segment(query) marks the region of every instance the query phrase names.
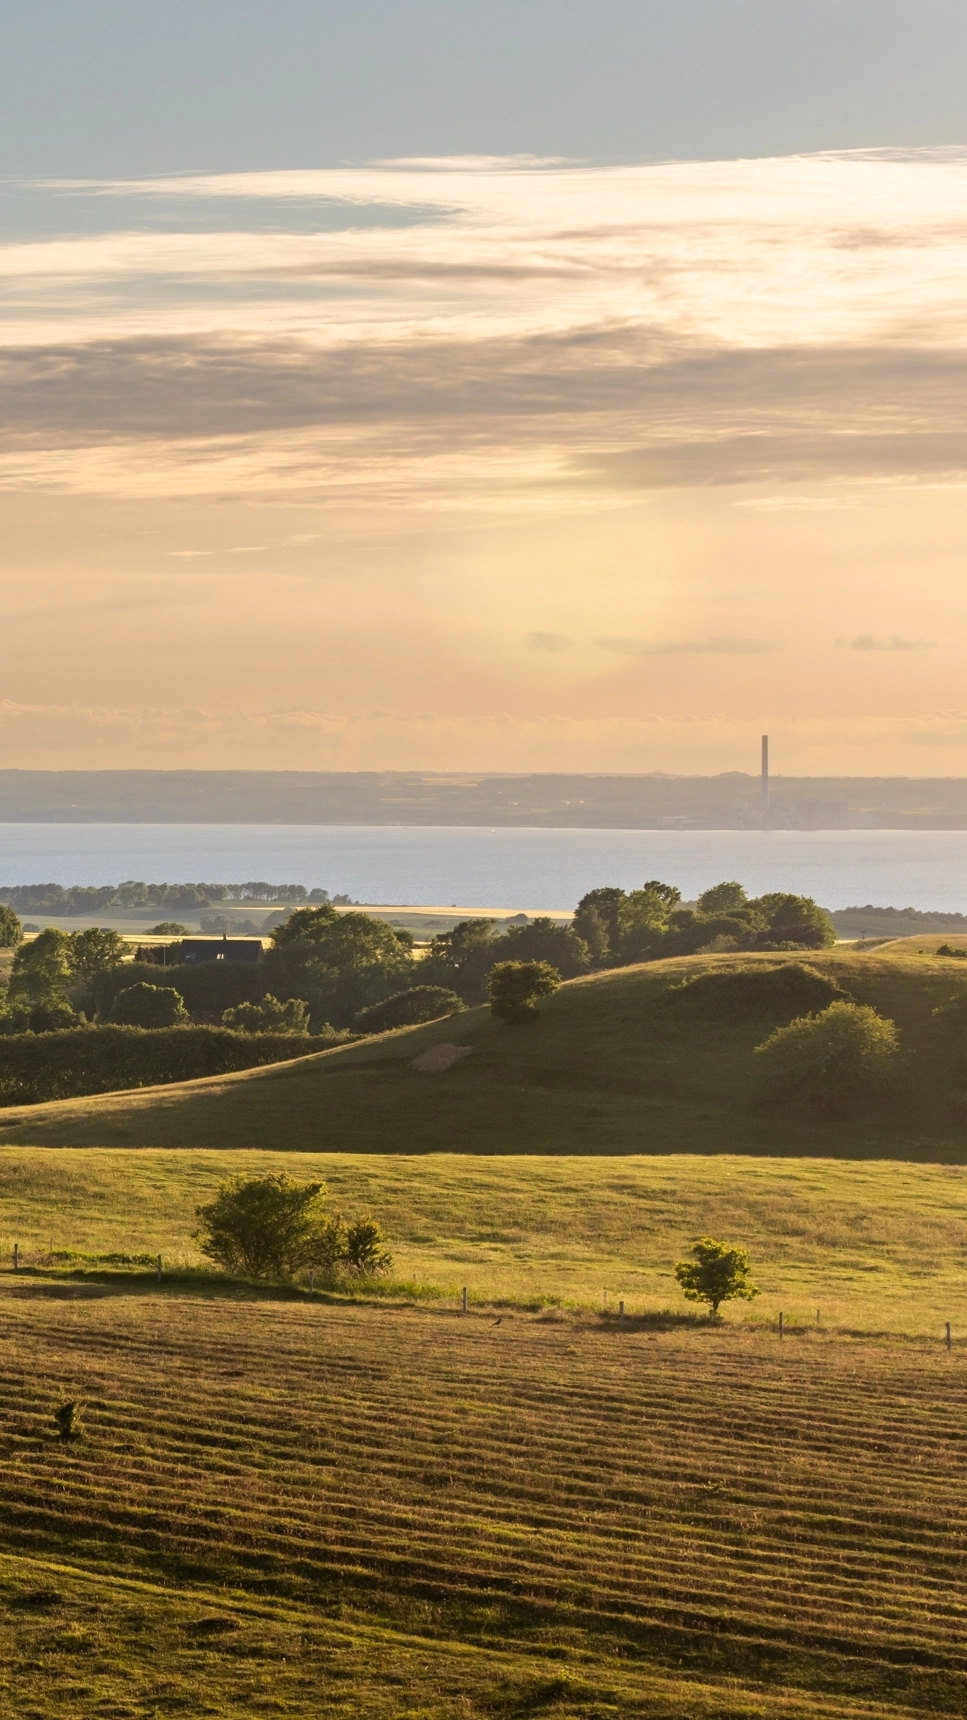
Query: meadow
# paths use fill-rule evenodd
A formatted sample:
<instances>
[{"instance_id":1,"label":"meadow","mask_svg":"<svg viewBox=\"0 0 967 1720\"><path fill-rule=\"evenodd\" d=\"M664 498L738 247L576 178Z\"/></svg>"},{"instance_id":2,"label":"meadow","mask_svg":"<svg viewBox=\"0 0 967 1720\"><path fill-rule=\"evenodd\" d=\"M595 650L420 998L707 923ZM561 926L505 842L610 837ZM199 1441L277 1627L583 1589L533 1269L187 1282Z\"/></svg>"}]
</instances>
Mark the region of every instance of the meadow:
<instances>
[{"instance_id":1,"label":"meadow","mask_svg":"<svg viewBox=\"0 0 967 1720\"><path fill-rule=\"evenodd\" d=\"M324 1180L334 1205L349 1213L373 1211L389 1233L399 1282L430 1287L454 1306L463 1285L477 1304L596 1311L624 1300L630 1316L686 1311L672 1269L698 1235L709 1233L742 1242L752 1254L760 1297L729 1311L732 1322L774 1325L781 1309L790 1324L831 1330L941 1336L945 1322L967 1335L967 1169L954 1166L714 1156L548 1158L458 1155L239 1154L206 1150L7 1149L0 1152L0 1257L9 1265L16 1242L26 1265L42 1262L51 1250L88 1254L161 1254L168 1274L195 1274L205 1265L194 1239L195 1209L229 1176L284 1170L298 1178Z\"/></svg>"},{"instance_id":2,"label":"meadow","mask_svg":"<svg viewBox=\"0 0 967 1720\"><path fill-rule=\"evenodd\" d=\"M936 955L938 939L887 944L868 952L845 947L808 954L808 964L898 1024L904 1056L901 1080L860 1115L832 1121L800 1107L763 1105L757 1086L754 1051L779 1018L726 1005L701 1012L676 1009L672 993L685 977L802 962L802 955L688 957L604 972L569 983L544 1004L534 1025L508 1028L481 1009L259 1070L165 1087L0 1110L0 1143L238 1148L338 1152L567 1154L726 1153L967 1162L967 1038L963 1024L935 1014L953 999L967 1000L967 962ZM411 1067L419 1053L444 1041L471 1051L444 1074L426 1075Z\"/></svg>"}]
</instances>

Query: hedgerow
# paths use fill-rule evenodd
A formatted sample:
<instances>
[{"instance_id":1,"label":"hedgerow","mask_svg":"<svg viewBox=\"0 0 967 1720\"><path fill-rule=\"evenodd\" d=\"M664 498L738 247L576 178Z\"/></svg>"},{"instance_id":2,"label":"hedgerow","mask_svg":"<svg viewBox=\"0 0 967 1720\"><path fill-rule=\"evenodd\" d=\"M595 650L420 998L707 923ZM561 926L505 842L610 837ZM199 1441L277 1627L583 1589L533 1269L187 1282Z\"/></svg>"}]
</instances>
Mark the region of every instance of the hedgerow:
<instances>
[{"instance_id":1,"label":"hedgerow","mask_svg":"<svg viewBox=\"0 0 967 1720\"><path fill-rule=\"evenodd\" d=\"M337 1035L248 1034L211 1026L183 1026L158 1030L109 1025L98 1027L85 1026L39 1035L29 1033L7 1036L0 1040L0 1105L31 1103L178 1082L278 1062L319 1050L335 1040Z\"/></svg>"}]
</instances>

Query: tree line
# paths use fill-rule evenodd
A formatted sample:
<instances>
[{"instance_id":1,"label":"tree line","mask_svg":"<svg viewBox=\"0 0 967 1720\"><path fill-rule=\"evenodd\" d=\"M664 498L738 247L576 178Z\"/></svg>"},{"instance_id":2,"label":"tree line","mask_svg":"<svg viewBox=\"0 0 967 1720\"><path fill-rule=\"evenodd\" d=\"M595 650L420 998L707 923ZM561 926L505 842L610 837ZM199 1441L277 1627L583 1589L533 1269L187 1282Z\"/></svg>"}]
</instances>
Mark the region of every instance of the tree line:
<instances>
[{"instance_id":1,"label":"tree line","mask_svg":"<svg viewBox=\"0 0 967 1720\"><path fill-rule=\"evenodd\" d=\"M299 884L276 884L255 880L242 883L148 883L138 880L127 880L115 886L62 886L52 883L0 887L0 903L6 904L19 914L44 913L63 915L98 914L109 908L136 909L193 909L226 902L279 903L321 903L330 900L327 890L310 890ZM348 897L336 896L335 903L348 902Z\"/></svg>"},{"instance_id":2,"label":"tree line","mask_svg":"<svg viewBox=\"0 0 967 1720\"><path fill-rule=\"evenodd\" d=\"M750 900L740 884L728 881L705 892L694 907L684 906L677 888L654 880L629 893L615 886L592 890L582 898L570 925L544 917L503 926L490 919L469 919L434 937L421 957L410 934L361 911L338 912L331 901L300 905L272 933L270 947L257 966L211 963L194 966L182 962L180 941L139 949L134 963L127 960L128 947L117 932L95 927L74 933L50 927L26 944L13 908L0 906L0 943L16 948L0 1031L47 1031L86 1020L138 1026L173 1026L188 1020L262 1032L380 1031L436 1018L493 999L495 969L510 1011L504 1019L524 1019L514 1002L521 980L508 967L540 967L543 988L596 970L704 951L816 949L831 944L836 936L827 916L810 898L777 892Z\"/></svg>"}]
</instances>

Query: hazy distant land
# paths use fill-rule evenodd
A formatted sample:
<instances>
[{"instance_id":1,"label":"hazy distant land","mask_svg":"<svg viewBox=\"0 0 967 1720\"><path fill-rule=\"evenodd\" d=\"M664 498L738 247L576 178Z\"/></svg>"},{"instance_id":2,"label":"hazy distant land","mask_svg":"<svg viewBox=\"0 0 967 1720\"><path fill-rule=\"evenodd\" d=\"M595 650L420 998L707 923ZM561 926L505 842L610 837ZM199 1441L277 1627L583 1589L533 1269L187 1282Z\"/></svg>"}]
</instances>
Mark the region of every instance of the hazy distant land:
<instances>
[{"instance_id":1,"label":"hazy distant land","mask_svg":"<svg viewBox=\"0 0 967 1720\"><path fill-rule=\"evenodd\" d=\"M76 771L0 770L0 822L163 823L571 827L625 829L847 829L967 830L967 778L869 777L772 777L769 811L762 813L759 778L739 771L714 776L533 774L520 776L476 773L134 770Z\"/></svg>"}]
</instances>

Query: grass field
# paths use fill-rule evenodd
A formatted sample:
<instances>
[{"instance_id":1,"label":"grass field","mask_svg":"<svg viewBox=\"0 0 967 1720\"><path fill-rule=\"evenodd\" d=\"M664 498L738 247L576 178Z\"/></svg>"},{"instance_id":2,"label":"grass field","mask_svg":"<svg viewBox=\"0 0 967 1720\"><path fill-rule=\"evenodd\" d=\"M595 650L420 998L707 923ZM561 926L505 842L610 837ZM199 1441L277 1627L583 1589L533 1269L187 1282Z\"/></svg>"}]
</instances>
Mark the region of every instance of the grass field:
<instances>
[{"instance_id":1,"label":"grass field","mask_svg":"<svg viewBox=\"0 0 967 1720\"><path fill-rule=\"evenodd\" d=\"M967 1351L726 1329L628 1330L560 1319L301 1305L43 1289L4 1281L0 1300L0 1588L5 1712L39 1720L70 1716L249 1715L471 1716L838 1717L963 1713L965 1702ZM53 1437L51 1410L67 1397L85 1401L85 1438L66 1446Z\"/></svg>"},{"instance_id":2,"label":"grass field","mask_svg":"<svg viewBox=\"0 0 967 1720\"><path fill-rule=\"evenodd\" d=\"M703 1232L739 1241L751 1250L760 1297L729 1312L732 1320L774 1324L781 1309L790 1323L815 1326L817 1308L825 1329L939 1336L946 1320L967 1334L967 1171L959 1167L730 1157L526 1158L469 1156L291 1155L189 1151L6 1148L0 1155L0 1259L8 1265L15 1241L29 1263L53 1250L162 1255L169 1270L196 1269L204 1263L192 1238L196 1209L227 1175L281 1170L326 1181L334 1203L348 1212L372 1210L389 1233L399 1280L435 1286L453 1299L465 1284L474 1300L525 1305L554 1300L594 1310L625 1300L629 1314L686 1309L673 1275L674 1263Z\"/></svg>"},{"instance_id":3,"label":"grass field","mask_svg":"<svg viewBox=\"0 0 967 1720\"><path fill-rule=\"evenodd\" d=\"M137 1093L68 1101L0 1113L0 1143L257 1148L269 1150L579 1154L740 1152L768 1155L866 1157L967 1163L967 1042L932 1014L953 996L967 997L967 962L935 957L936 938L878 947L868 954L842 948L809 956L809 963L899 1024L905 1061L897 1088L861 1118L831 1123L794 1106L768 1107L757 1099L753 1049L775 1023L725 1010L712 1019L666 1009L669 987L703 970L774 964L779 957L695 957L610 972L570 983L545 1004L537 1024L507 1029L482 1009L272 1068ZM410 1066L418 1052L442 1040L470 1046L472 1053L444 1074L422 1075Z\"/></svg>"},{"instance_id":4,"label":"grass field","mask_svg":"<svg viewBox=\"0 0 967 1720\"><path fill-rule=\"evenodd\" d=\"M917 947L831 952L814 961L899 1023L907 1061L899 1087L861 1122L831 1124L754 1101L751 1054L768 1023L667 1012L667 987L704 962L658 964L564 987L535 1028L504 1029L479 1012L251 1075L1 1114L0 1136L0 1713L22 1720L296 1717L322 1720L913 1720L967 1708L967 1149L960 1039L932 1011L967 988L967 973ZM436 1288L353 1303L206 1276L194 1239L195 1209L228 1174L281 1169L324 1180L345 1211L372 1210L388 1230L398 1280ZM705 1231L748 1246L762 1296L709 1323L681 1299L673 1263ZM45 1266L49 1251L164 1255L166 1278L101 1265ZM448 1038L474 1049L448 1074L424 1078L408 1066L419 1049ZM52 1412L67 1399L83 1404L83 1437L59 1441ZM27 1270L9 1268L16 1241Z\"/></svg>"}]
</instances>

